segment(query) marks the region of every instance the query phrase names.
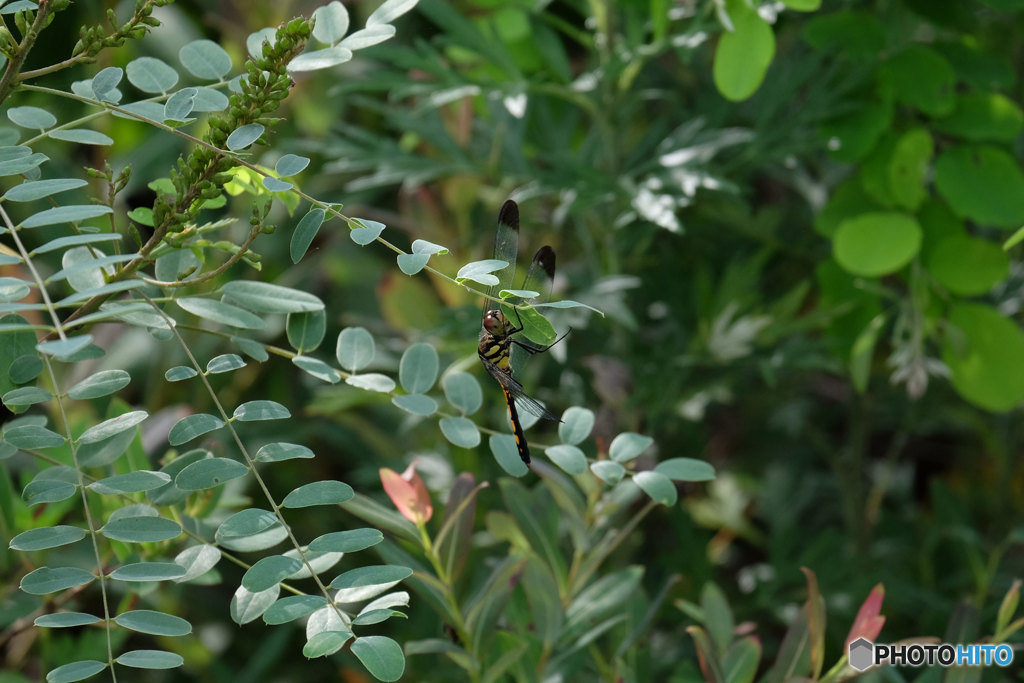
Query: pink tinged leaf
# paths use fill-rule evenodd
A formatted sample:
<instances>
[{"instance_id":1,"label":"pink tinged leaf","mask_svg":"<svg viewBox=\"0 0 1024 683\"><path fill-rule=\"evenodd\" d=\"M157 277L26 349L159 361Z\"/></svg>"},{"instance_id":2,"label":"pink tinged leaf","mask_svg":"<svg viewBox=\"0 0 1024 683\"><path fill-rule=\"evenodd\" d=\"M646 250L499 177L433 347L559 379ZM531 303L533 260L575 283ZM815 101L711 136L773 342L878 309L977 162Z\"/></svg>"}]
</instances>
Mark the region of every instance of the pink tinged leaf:
<instances>
[{"instance_id":1,"label":"pink tinged leaf","mask_svg":"<svg viewBox=\"0 0 1024 683\"><path fill-rule=\"evenodd\" d=\"M384 490L398 510L405 518L417 525L427 522L432 517L433 509L428 492L422 480L415 472L414 463L410 465L401 475L388 468L381 468L379 472Z\"/></svg>"},{"instance_id":2,"label":"pink tinged leaf","mask_svg":"<svg viewBox=\"0 0 1024 683\"><path fill-rule=\"evenodd\" d=\"M875 640L879 634L885 622L885 617L880 614L885 591L883 586L880 582L872 590L860 608L845 643L844 649L848 647L850 643L858 638L863 637L871 641Z\"/></svg>"}]
</instances>

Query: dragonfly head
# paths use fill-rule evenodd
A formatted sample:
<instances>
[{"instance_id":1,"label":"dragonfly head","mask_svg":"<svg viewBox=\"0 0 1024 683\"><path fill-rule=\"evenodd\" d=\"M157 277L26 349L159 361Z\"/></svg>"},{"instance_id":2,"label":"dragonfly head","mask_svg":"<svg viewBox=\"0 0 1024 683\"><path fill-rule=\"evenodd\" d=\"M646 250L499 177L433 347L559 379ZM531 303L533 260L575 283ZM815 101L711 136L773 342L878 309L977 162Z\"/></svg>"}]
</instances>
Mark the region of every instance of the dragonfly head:
<instances>
[{"instance_id":1,"label":"dragonfly head","mask_svg":"<svg viewBox=\"0 0 1024 683\"><path fill-rule=\"evenodd\" d=\"M509 323L506 317L500 310L494 309L487 311L483 318L483 326L486 332L493 335L500 336L510 327Z\"/></svg>"}]
</instances>

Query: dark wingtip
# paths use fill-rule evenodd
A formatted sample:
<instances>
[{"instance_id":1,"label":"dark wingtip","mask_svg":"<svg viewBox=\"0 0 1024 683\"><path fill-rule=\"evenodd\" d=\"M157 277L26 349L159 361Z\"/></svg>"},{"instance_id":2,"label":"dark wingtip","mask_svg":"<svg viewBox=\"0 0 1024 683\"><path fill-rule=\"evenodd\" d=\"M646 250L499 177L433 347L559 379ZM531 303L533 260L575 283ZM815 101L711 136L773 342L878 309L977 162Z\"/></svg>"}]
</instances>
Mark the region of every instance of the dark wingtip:
<instances>
[{"instance_id":1,"label":"dark wingtip","mask_svg":"<svg viewBox=\"0 0 1024 683\"><path fill-rule=\"evenodd\" d=\"M548 246L542 246L536 253L534 257L534 261L540 263L541 267L549 278L554 278L556 263L556 256L552 247Z\"/></svg>"},{"instance_id":2,"label":"dark wingtip","mask_svg":"<svg viewBox=\"0 0 1024 683\"><path fill-rule=\"evenodd\" d=\"M517 203L510 199L503 204L499 213L499 222L510 226L514 229L518 231L519 227L519 212Z\"/></svg>"}]
</instances>

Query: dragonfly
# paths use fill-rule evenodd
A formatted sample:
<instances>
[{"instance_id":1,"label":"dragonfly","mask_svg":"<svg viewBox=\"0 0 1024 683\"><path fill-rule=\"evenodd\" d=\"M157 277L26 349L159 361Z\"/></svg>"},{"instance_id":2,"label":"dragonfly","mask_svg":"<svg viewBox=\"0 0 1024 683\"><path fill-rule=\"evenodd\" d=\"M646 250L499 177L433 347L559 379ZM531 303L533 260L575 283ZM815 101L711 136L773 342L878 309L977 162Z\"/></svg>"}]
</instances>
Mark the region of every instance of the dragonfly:
<instances>
[{"instance_id":1,"label":"dragonfly","mask_svg":"<svg viewBox=\"0 0 1024 683\"><path fill-rule=\"evenodd\" d=\"M565 335L547 345L538 345L522 337L515 337L525 329L518 308L506 306L506 310L515 315L517 324L513 324L501 307L494 308L492 299L485 300L478 349L479 358L488 372L500 385L506 401L519 456L527 465L531 462L529 449L519 417L517 406L540 418L561 422L559 418L548 410L539 402L526 394L522 385L513 376L526 356L544 352L563 339ZM508 199L500 209L493 258L510 264L496 274L500 281L489 288L488 295L495 298L501 290L510 288L514 278L519 232L519 213L517 203ZM543 246L535 254L523 283L522 290L535 291L545 298L549 295L554 276L556 259L554 250L549 246ZM537 299L526 299L527 304Z\"/></svg>"}]
</instances>

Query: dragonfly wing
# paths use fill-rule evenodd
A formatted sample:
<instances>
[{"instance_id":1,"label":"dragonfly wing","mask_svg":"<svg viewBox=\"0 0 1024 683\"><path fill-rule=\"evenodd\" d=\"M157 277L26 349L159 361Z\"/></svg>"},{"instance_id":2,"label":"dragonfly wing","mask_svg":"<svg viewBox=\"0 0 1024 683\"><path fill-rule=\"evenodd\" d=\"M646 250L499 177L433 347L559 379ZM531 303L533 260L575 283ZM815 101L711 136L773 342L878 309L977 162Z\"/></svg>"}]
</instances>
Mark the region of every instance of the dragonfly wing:
<instances>
[{"instance_id":1,"label":"dragonfly wing","mask_svg":"<svg viewBox=\"0 0 1024 683\"><path fill-rule=\"evenodd\" d=\"M502 289L510 289L513 284L518 251L519 233L519 213L517 204L512 200L507 200L503 205L499 213L498 222L495 238L493 259L506 261L509 265L499 271L494 272L499 282L488 289L488 295L495 298ZM485 299L483 312L497 308L498 304L490 299Z\"/></svg>"},{"instance_id":2,"label":"dragonfly wing","mask_svg":"<svg viewBox=\"0 0 1024 683\"><path fill-rule=\"evenodd\" d=\"M521 384L510 375L502 370L492 363L483 360L485 367L491 375L515 400L518 407L540 418L561 422L560 418L549 411L538 401L528 396Z\"/></svg>"}]
</instances>

